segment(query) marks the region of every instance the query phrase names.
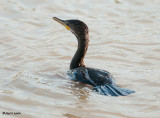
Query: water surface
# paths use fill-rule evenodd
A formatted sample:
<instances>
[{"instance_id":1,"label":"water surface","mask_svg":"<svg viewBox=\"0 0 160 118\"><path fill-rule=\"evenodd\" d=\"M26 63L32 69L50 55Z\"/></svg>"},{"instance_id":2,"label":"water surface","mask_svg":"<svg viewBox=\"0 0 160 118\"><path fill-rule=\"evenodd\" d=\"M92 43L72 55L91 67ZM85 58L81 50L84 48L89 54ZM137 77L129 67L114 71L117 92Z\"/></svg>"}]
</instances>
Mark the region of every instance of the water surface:
<instances>
[{"instance_id":1,"label":"water surface","mask_svg":"<svg viewBox=\"0 0 160 118\"><path fill-rule=\"evenodd\" d=\"M3 118L62 118L152 118L159 118L160 114L160 28L160 0L133 0L103 0L99 1L95 0L84 0L78 1L72 0L68 1L48 0L38 0L40 1L26 0L17 1L13 0L1 0L0 17L0 84L0 117ZM90 86L71 81L67 76L66 73L69 68L70 61L77 47L77 41L74 35L68 31L62 26L51 19L54 16L64 19L79 19L85 22L88 26L90 30L90 45L85 60L86 66L96 68L107 70L112 73L116 81L117 85L137 91L136 93L125 97L108 97L97 94L92 91ZM3 115L2 112L21 112L21 115Z\"/></svg>"}]
</instances>

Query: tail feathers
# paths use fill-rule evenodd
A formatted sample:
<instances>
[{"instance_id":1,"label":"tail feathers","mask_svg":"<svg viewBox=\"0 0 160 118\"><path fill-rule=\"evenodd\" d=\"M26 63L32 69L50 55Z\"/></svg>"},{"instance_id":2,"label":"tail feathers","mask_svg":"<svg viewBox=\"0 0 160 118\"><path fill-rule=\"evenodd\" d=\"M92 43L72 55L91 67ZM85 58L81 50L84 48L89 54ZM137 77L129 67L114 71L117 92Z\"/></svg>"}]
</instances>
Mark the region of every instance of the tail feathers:
<instances>
[{"instance_id":1,"label":"tail feathers","mask_svg":"<svg viewBox=\"0 0 160 118\"><path fill-rule=\"evenodd\" d=\"M123 88L121 88L115 85L109 84L104 84L106 85L97 86L92 89L94 90L100 94L108 96L110 95L111 96L126 96L130 94L136 92L134 91Z\"/></svg>"}]
</instances>

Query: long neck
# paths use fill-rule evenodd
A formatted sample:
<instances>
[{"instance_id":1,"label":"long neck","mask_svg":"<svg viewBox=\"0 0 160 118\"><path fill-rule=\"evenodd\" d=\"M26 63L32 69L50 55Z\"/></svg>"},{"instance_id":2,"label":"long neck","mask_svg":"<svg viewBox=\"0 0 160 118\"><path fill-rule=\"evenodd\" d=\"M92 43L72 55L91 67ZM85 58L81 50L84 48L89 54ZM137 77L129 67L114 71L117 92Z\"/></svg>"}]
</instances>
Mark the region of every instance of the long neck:
<instances>
[{"instance_id":1,"label":"long neck","mask_svg":"<svg viewBox=\"0 0 160 118\"><path fill-rule=\"evenodd\" d=\"M88 48L89 40L88 34L87 36L83 37L77 37L78 43L78 47L76 52L73 58L72 59L71 63L70 64L70 69L81 67L85 67L84 62L84 58Z\"/></svg>"}]
</instances>

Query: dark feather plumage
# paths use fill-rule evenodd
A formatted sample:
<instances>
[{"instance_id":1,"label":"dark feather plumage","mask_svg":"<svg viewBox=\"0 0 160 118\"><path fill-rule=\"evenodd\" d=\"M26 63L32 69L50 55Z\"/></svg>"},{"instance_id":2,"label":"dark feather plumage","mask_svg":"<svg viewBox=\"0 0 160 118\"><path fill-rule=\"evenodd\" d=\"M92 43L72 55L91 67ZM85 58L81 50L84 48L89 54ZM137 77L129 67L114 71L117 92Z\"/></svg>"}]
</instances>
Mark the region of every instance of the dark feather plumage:
<instances>
[{"instance_id":1,"label":"dark feather plumage","mask_svg":"<svg viewBox=\"0 0 160 118\"><path fill-rule=\"evenodd\" d=\"M85 67L84 60L85 55L87 51L89 43L89 33L87 25L83 22L79 20L61 20L55 17L53 19L57 21L66 27L66 26L69 27L70 31L77 37L78 43L78 47L76 52L70 64L70 71L68 71L68 75L70 76L72 80L76 80L93 86L93 90L103 95L120 96L125 96L129 94L134 93L134 91L121 88L115 85L112 75L108 72L103 70L98 69L90 68Z\"/></svg>"}]
</instances>

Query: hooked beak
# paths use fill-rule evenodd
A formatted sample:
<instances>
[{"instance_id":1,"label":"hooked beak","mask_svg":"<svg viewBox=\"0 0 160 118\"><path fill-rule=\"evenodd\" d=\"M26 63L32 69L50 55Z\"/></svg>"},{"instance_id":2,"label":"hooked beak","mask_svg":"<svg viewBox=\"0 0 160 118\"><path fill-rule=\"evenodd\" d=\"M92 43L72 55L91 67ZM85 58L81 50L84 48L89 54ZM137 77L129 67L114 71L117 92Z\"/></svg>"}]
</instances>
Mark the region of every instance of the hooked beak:
<instances>
[{"instance_id":1,"label":"hooked beak","mask_svg":"<svg viewBox=\"0 0 160 118\"><path fill-rule=\"evenodd\" d=\"M54 20L58 22L69 30L70 30L69 26L67 25L66 21L60 19L56 17L53 17L53 21Z\"/></svg>"}]
</instances>

